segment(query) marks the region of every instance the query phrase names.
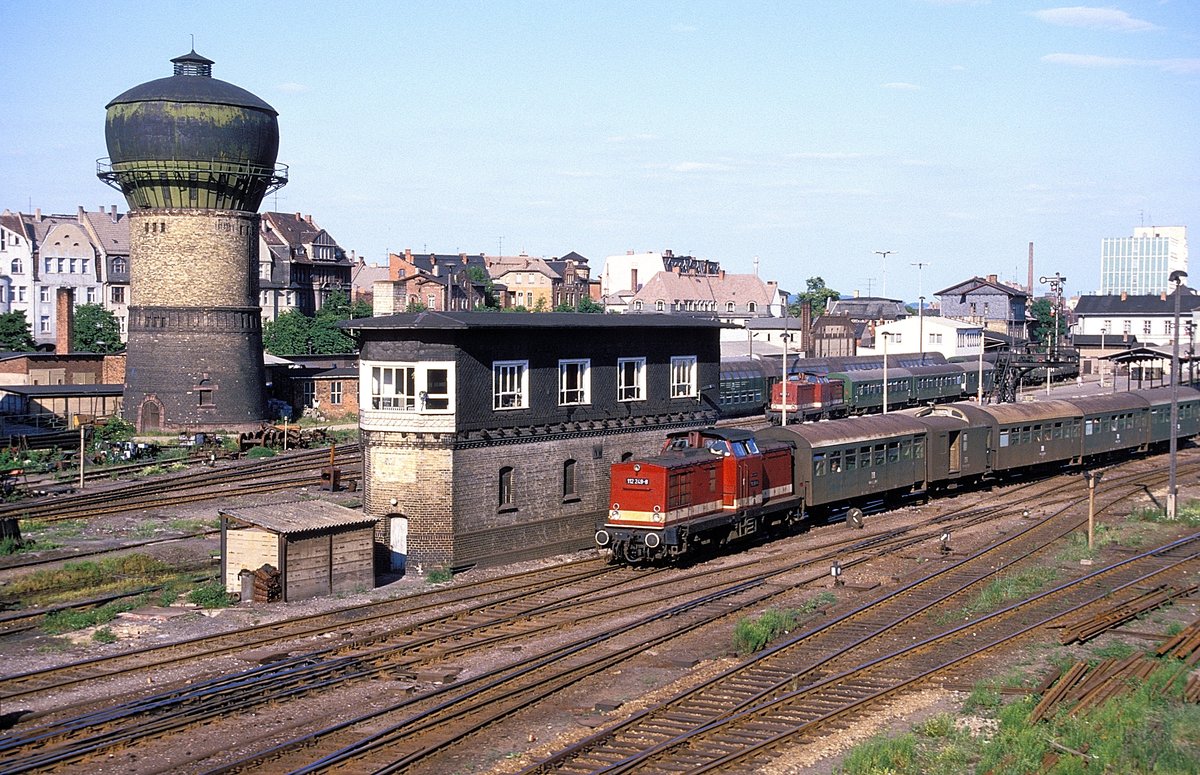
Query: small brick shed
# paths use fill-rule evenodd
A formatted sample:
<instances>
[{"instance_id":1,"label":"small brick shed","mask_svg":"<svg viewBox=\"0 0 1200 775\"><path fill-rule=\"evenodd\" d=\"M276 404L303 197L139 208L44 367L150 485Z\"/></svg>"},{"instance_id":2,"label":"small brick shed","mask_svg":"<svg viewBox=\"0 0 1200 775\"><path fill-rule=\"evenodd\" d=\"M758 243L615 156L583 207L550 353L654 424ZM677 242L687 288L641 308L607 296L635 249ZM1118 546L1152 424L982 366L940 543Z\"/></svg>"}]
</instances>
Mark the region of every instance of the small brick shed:
<instances>
[{"instance_id":1,"label":"small brick shed","mask_svg":"<svg viewBox=\"0 0 1200 775\"><path fill-rule=\"evenodd\" d=\"M243 570L255 570L269 563L281 572L284 602L319 596L374 588L373 529L376 519L360 512L318 499L220 510L222 573L226 590L235 594L242 589L238 574Z\"/></svg>"}]
</instances>

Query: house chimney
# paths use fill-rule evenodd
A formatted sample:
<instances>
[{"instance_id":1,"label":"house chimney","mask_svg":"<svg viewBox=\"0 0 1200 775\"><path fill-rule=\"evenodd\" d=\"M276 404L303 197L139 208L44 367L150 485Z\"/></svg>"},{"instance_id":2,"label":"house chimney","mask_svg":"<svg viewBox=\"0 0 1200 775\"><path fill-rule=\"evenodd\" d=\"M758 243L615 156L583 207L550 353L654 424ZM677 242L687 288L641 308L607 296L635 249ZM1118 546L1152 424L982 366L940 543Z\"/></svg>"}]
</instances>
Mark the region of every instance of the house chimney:
<instances>
[{"instance_id":1,"label":"house chimney","mask_svg":"<svg viewBox=\"0 0 1200 775\"><path fill-rule=\"evenodd\" d=\"M113 204L115 205L111 205L110 214L111 219L115 224L118 220L117 205Z\"/></svg>"},{"instance_id":2,"label":"house chimney","mask_svg":"<svg viewBox=\"0 0 1200 775\"><path fill-rule=\"evenodd\" d=\"M1127 301L1127 292L1123 291L1122 291L1120 296L1120 300L1123 302Z\"/></svg>"},{"instance_id":3,"label":"house chimney","mask_svg":"<svg viewBox=\"0 0 1200 775\"><path fill-rule=\"evenodd\" d=\"M634 250L630 249L628 249L626 255L632 255L634 254Z\"/></svg>"},{"instance_id":4,"label":"house chimney","mask_svg":"<svg viewBox=\"0 0 1200 775\"><path fill-rule=\"evenodd\" d=\"M724 280L725 278L725 274L726 274L724 269L720 269L719 274L718 273L719 279Z\"/></svg>"},{"instance_id":5,"label":"house chimney","mask_svg":"<svg viewBox=\"0 0 1200 775\"><path fill-rule=\"evenodd\" d=\"M987 281L991 283L996 283L998 280L998 275L994 274L989 274L987 277Z\"/></svg>"},{"instance_id":6,"label":"house chimney","mask_svg":"<svg viewBox=\"0 0 1200 775\"><path fill-rule=\"evenodd\" d=\"M40 223L42 219L42 215L40 207L35 208L35 220Z\"/></svg>"},{"instance_id":7,"label":"house chimney","mask_svg":"<svg viewBox=\"0 0 1200 775\"><path fill-rule=\"evenodd\" d=\"M811 301L805 299L801 305L801 319L800 323L801 329L801 337L800 344L807 352L809 341L809 333L812 327L812 310Z\"/></svg>"},{"instance_id":8,"label":"house chimney","mask_svg":"<svg viewBox=\"0 0 1200 775\"><path fill-rule=\"evenodd\" d=\"M631 268L630 290L636 292L639 288L637 280L638 280L638 271L636 267Z\"/></svg>"},{"instance_id":9,"label":"house chimney","mask_svg":"<svg viewBox=\"0 0 1200 775\"><path fill-rule=\"evenodd\" d=\"M74 321L74 289L69 287L58 287L56 291L56 339L55 352L59 355L64 355L70 352L73 339Z\"/></svg>"}]
</instances>

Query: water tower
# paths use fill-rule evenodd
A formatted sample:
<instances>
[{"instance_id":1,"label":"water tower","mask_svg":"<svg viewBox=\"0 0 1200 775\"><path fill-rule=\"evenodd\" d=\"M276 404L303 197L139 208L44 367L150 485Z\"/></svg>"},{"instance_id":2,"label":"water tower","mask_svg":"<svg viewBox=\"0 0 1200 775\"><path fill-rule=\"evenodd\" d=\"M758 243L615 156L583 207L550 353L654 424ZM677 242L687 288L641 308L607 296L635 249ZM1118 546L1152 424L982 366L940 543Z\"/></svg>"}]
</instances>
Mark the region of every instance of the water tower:
<instances>
[{"instance_id":1,"label":"water tower","mask_svg":"<svg viewBox=\"0 0 1200 775\"><path fill-rule=\"evenodd\" d=\"M98 162L98 177L123 193L130 209L130 295L124 413L141 430L244 430L256 427L267 418L258 281L259 205L266 194L286 184L286 167L276 165L279 136L276 110L248 91L212 77L212 61L192 52L172 60L175 74L134 87L108 103L105 134L109 158Z\"/></svg>"}]
</instances>

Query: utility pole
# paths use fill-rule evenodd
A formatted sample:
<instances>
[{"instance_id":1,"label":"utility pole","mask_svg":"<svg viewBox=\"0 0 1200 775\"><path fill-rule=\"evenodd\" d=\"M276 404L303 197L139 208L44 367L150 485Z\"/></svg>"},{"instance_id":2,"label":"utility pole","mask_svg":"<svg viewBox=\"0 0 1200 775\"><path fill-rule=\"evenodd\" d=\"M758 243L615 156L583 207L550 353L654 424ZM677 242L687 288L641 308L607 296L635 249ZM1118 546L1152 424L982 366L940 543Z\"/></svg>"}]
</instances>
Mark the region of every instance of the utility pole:
<instances>
[{"instance_id":1,"label":"utility pole","mask_svg":"<svg viewBox=\"0 0 1200 775\"><path fill-rule=\"evenodd\" d=\"M1171 400L1169 440L1169 477L1166 514L1168 520L1177 519L1177 461L1178 393L1180 371L1179 350L1179 339L1180 298L1184 280L1187 276L1186 272L1177 270L1170 273L1169 281L1175 284L1174 297L1174 311L1172 337Z\"/></svg>"}]
</instances>

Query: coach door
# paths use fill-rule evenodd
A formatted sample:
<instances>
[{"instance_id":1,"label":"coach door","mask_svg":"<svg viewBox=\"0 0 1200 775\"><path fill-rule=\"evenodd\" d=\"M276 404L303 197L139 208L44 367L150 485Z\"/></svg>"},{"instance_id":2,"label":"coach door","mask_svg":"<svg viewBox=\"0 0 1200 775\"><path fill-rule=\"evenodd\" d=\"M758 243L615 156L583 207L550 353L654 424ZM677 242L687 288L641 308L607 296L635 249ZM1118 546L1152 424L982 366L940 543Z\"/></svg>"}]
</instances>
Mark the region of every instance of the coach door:
<instances>
[{"instance_id":1,"label":"coach door","mask_svg":"<svg viewBox=\"0 0 1200 775\"><path fill-rule=\"evenodd\" d=\"M961 431L955 430L949 432L948 457L948 473L953 474L958 474L961 470L961 462L962 444Z\"/></svg>"}]
</instances>

